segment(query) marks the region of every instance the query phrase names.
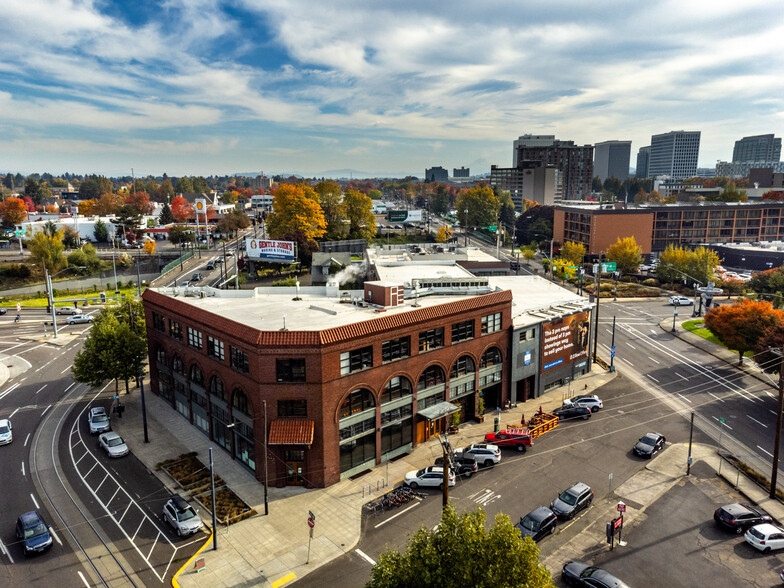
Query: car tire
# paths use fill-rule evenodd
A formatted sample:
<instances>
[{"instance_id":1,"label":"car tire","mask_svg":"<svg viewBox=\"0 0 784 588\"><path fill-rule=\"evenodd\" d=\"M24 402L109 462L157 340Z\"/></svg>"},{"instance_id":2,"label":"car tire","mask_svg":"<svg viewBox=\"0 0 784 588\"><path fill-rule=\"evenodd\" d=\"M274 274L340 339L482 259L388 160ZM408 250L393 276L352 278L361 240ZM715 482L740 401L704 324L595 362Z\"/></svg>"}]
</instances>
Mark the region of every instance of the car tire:
<instances>
[{"instance_id":1,"label":"car tire","mask_svg":"<svg viewBox=\"0 0 784 588\"><path fill-rule=\"evenodd\" d=\"M415 482L412 482L408 484L411 489L416 489L418 486L419 485Z\"/></svg>"},{"instance_id":2,"label":"car tire","mask_svg":"<svg viewBox=\"0 0 784 588\"><path fill-rule=\"evenodd\" d=\"M548 534L552 535L555 531L556 529L556 525L552 525L550 529Z\"/></svg>"},{"instance_id":3,"label":"car tire","mask_svg":"<svg viewBox=\"0 0 784 588\"><path fill-rule=\"evenodd\" d=\"M483 465L486 467L490 467L494 465L494 463L493 461L488 459L489 460L485 460Z\"/></svg>"},{"instance_id":4,"label":"car tire","mask_svg":"<svg viewBox=\"0 0 784 588\"><path fill-rule=\"evenodd\" d=\"M467 480L468 479L473 475L473 472L466 472L463 474Z\"/></svg>"},{"instance_id":5,"label":"car tire","mask_svg":"<svg viewBox=\"0 0 784 588\"><path fill-rule=\"evenodd\" d=\"M518 444L516 448L518 452L523 453L527 452L526 451L526 449L525 445L521 444Z\"/></svg>"},{"instance_id":6,"label":"car tire","mask_svg":"<svg viewBox=\"0 0 784 588\"><path fill-rule=\"evenodd\" d=\"M443 493L444 485L442 481L439 485L439 488Z\"/></svg>"},{"instance_id":7,"label":"car tire","mask_svg":"<svg viewBox=\"0 0 784 588\"><path fill-rule=\"evenodd\" d=\"M587 420L591 415L589 414L587 414L582 417L584 419L582 420Z\"/></svg>"},{"instance_id":8,"label":"car tire","mask_svg":"<svg viewBox=\"0 0 784 588\"><path fill-rule=\"evenodd\" d=\"M597 406L595 406L591 408L591 412L594 413L598 412L599 411L599 407Z\"/></svg>"},{"instance_id":9,"label":"car tire","mask_svg":"<svg viewBox=\"0 0 784 588\"><path fill-rule=\"evenodd\" d=\"M764 554L766 554L770 553L771 549L770 547L766 547L763 551Z\"/></svg>"},{"instance_id":10,"label":"car tire","mask_svg":"<svg viewBox=\"0 0 784 588\"><path fill-rule=\"evenodd\" d=\"M743 530L742 526L739 526L735 528L735 533L736 535L740 535L744 533L744 528Z\"/></svg>"}]
</instances>

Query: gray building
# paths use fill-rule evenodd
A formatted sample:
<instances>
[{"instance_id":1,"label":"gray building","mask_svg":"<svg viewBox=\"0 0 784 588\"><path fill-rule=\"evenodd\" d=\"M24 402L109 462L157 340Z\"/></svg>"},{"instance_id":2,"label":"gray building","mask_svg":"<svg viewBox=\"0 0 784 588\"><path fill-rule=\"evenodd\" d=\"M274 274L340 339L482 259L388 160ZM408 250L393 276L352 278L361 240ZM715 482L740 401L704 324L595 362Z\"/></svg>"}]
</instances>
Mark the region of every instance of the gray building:
<instances>
[{"instance_id":1,"label":"gray building","mask_svg":"<svg viewBox=\"0 0 784 588\"><path fill-rule=\"evenodd\" d=\"M626 141L611 140L594 144L594 161L593 165L594 169L593 174L598 177L603 183L608 177L613 177L622 181L626 180L629 176L629 170L631 147L631 141Z\"/></svg>"},{"instance_id":2,"label":"gray building","mask_svg":"<svg viewBox=\"0 0 784 588\"><path fill-rule=\"evenodd\" d=\"M782 138L777 138L772 134L765 135L749 136L735 142L732 161L733 163L746 162L776 162L780 161Z\"/></svg>"},{"instance_id":3,"label":"gray building","mask_svg":"<svg viewBox=\"0 0 784 588\"><path fill-rule=\"evenodd\" d=\"M686 131L680 130L652 136L651 141L650 161L648 173L650 178L665 175L675 180L690 178L696 176L701 132L699 131Z\"/></svg>"},{"instance_id":4,"label":"gray building","mask_svg":"<svg viewBox=\"0 0 784 588\"><path fill-rule=\"evenodd\" d=\"M461 168L453 168L453 177L456 178L466 178L470 177L470 168L466 168L461 166Z\"/></svg>"},{"instance_id":5,"label":"gray building","mask_svg":"<svg viewBox=\"0 0 784 588\"><path fill-rule=\"evenodd\" d=\"M784 162L776 161L740 162L722 162L718 161L716 165L716 176L720 177L739 178L744 178L748 177L752 169L770 169L774 173L779 173L784 172Z\"/></svg>"},{"instance_id":6,"label":"gray building","mask_svg":"<svg viewBox=\"0 0 784 588\"><path fill-rule=\"evenodd\" d=\"M523 200L527 199L545 205L553 205L560 202L563 196L562 174L558 168L551 166L544 166L539 162L521 161L518 166L510 168L500 168L492 164L490 175L490 186L509 191L516 210L523 210Z\"/></svg>"},{"instance_id":7,"label":"gray building","mask_svg":"<svg viewBox=\"0 0 784 588\"><path fill-rule=\"evenodd\" d=\"M650 146L640 147L637 156L636 170L635 174L637 178L649 178Z\"/></svg>"},{"instance_id":8,"label":"gray building","mask_svg":"<svg viewBox=\"0 0 784 588\"><path fill-rule=\"evenodd\" d=\"M442 167L438 166L438 167L429 168L425 170L425 181L430 182L448 182L448 170Z\"/></svg>"},{"instance_id":9,"label":"gray building","mask_svg":"<svg viewBox=\"0 0 784 588\"><path fill-rule=\"evenodd\" d=\"M520 162L535 161L540 162L544 167L555 166L562 173L563 199L586 200L591 194L591 186L593 175L593 145L578 146L572 141L557 140L553 135L535 135L525 134L514 141L514 148L513 167L518 167Z\"/></svg>"}]
</instances>

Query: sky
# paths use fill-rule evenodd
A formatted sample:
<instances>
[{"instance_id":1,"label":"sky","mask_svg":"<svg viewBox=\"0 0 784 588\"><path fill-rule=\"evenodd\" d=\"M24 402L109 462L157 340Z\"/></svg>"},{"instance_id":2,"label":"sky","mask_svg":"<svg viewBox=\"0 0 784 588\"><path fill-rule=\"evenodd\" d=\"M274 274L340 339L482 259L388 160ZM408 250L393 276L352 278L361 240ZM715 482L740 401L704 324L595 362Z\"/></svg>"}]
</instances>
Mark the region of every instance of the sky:
<instances>
[{"instance_id":1,"label":"sky","mask_svg":"<svg viewBox=\"0 0 784 588\"><path fill-rule=\"evenodd\" d=\"M632 168L639 148L650 144L650 135L681 129L702 131L699 166L731 160L734 141L752 134L784 134L784 11L780 0L685 0L642 2L563 0L408 1L339 0L1 0L0 5L0 171L131 175L218 175L242 173L329 175L341 169L382 176L424 175L425 167L470 167L472 174L489 172L490 165L512 166L512 142L522 133L549 134L584 145L612 139L632 141Z\"/></svg>"}]
</instances>

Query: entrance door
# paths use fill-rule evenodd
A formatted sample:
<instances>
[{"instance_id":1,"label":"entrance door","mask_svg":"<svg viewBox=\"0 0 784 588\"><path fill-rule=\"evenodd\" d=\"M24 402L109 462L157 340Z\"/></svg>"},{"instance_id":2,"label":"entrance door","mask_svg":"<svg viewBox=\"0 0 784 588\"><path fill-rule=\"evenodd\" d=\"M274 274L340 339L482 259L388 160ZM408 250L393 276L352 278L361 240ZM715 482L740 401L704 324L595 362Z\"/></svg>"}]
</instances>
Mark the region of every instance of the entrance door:
<instances>
[{"instance_id":1,"label":"entrance door","mask_svg":"<svg viewBox=\"0 0 784 588\"><path fill-rule=\"evenodd\" d=\"M300 486L305 484L303 475L304 467L304 451L285 451L286 477L286 485L296 485Z\"/></svg>"}]
</instances>

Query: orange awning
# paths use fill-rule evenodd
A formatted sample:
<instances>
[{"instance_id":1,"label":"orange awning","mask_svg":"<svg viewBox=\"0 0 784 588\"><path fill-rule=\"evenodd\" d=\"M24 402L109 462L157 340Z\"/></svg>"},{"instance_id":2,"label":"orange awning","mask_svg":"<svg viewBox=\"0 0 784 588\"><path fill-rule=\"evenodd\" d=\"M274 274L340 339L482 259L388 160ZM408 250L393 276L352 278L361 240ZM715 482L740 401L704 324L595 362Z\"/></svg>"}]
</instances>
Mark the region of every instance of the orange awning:
<instances>
[{"instance_id":1,"label":"orange awning","mask_svg":"<svg viewBox=\"0 0 784 588\"><path fill-rule=\"evenodd\" d=\"M272 421L270 425L269 442L270 445L311 445L314 437L314 421L310 420L290 419L278 419Z\"/></svg>"}]
</instances>

